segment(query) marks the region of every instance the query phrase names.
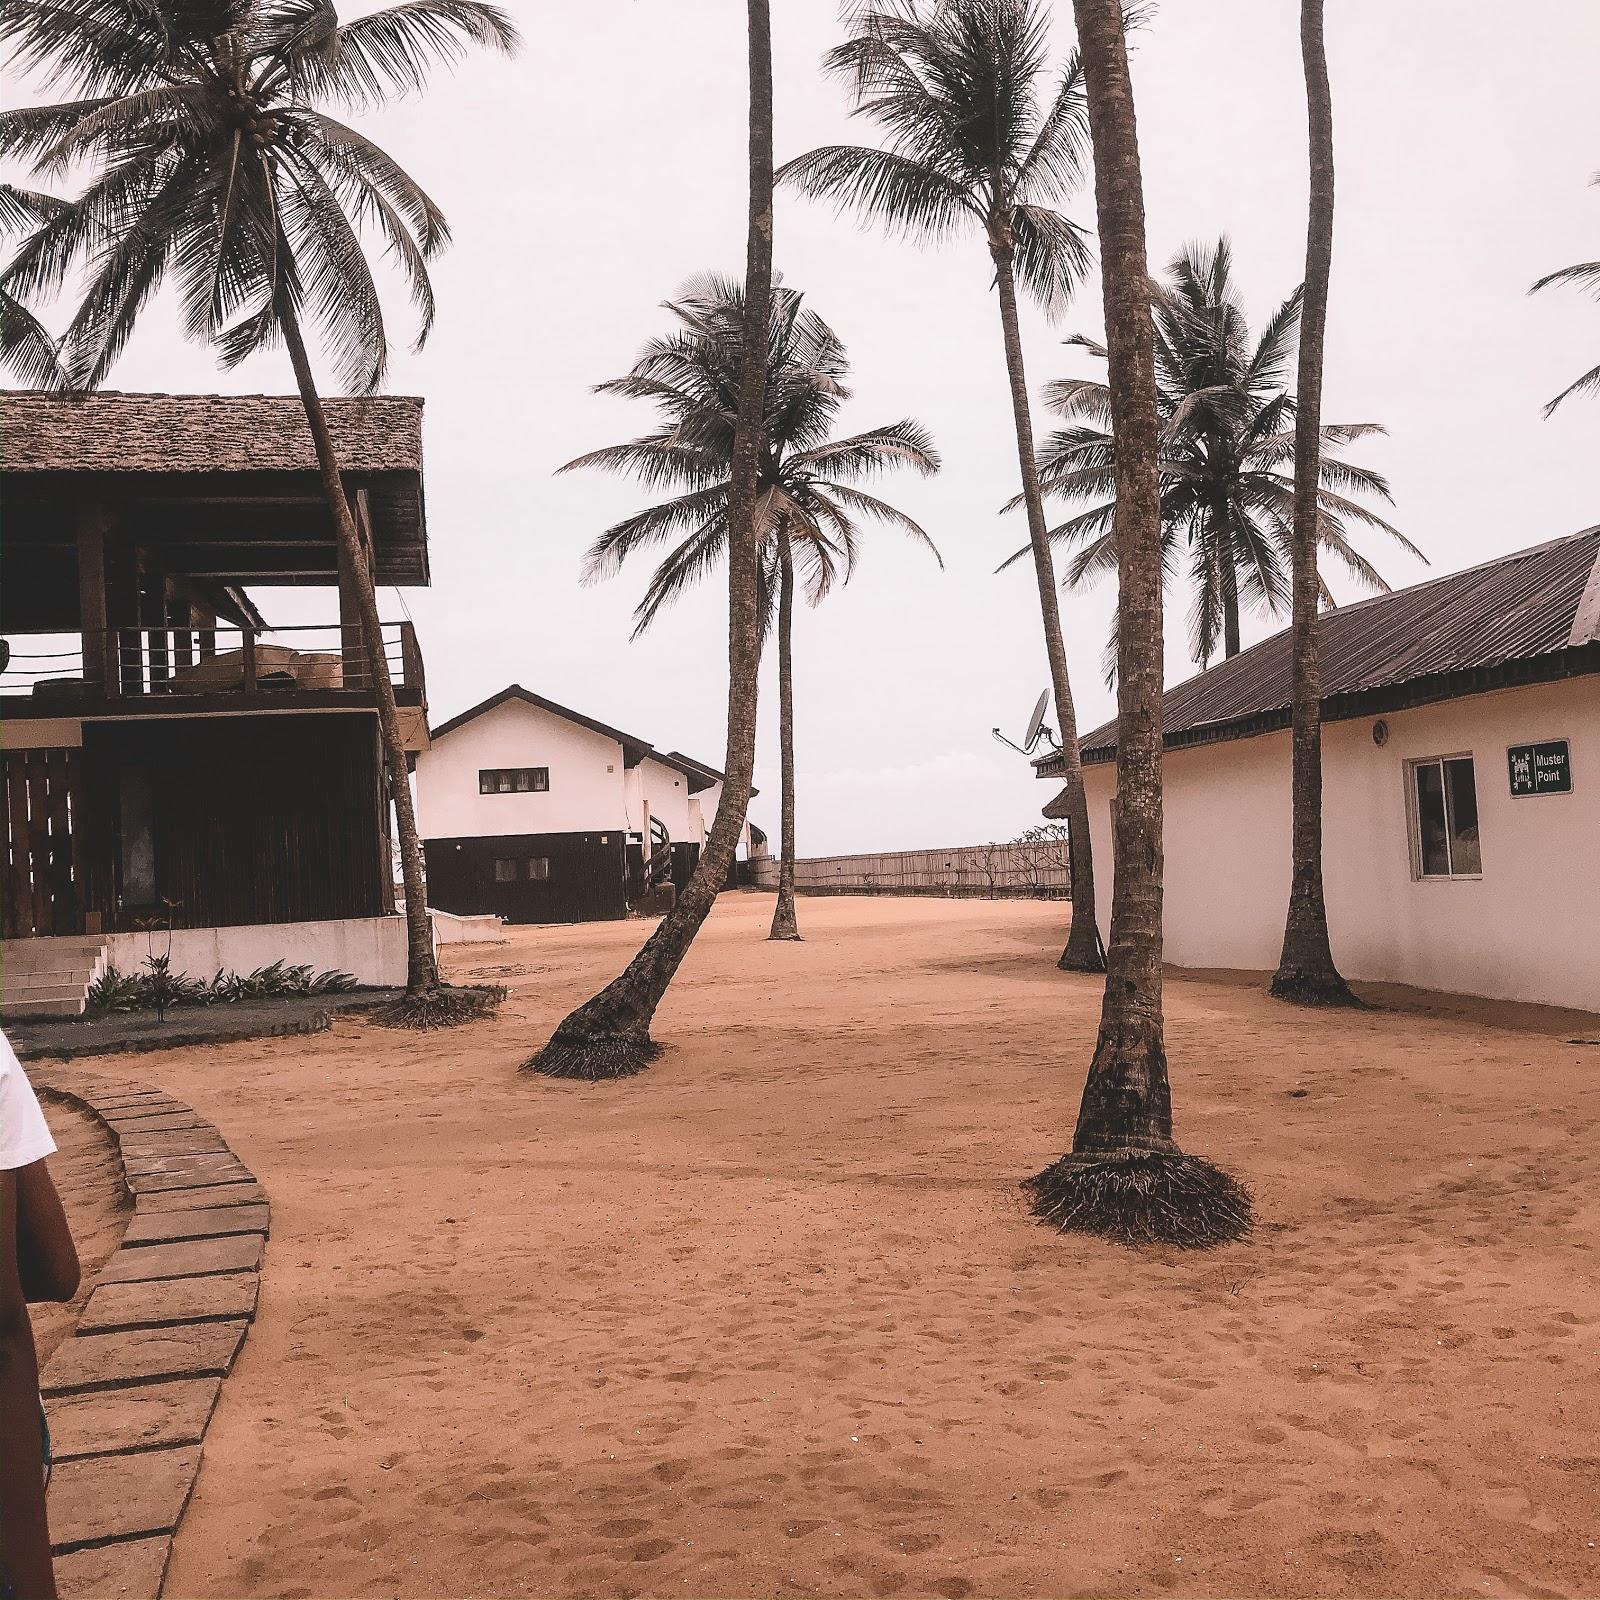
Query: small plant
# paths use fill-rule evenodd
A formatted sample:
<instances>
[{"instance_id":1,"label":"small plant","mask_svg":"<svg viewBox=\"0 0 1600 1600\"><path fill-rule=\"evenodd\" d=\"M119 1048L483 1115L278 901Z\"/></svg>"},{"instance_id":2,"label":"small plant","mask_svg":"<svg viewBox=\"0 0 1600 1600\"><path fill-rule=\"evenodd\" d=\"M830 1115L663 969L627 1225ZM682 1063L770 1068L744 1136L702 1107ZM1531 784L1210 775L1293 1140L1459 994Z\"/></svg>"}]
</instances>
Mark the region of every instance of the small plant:
<instances>
[{"instance_id":1,"label":"small plant","mask_svg":"<svg viewBox=\"0 0 1600 1600\"><path fill-rule=\"evenodd\" d=\"M86 1008L94 1016L154 1009L162 1022L168 1009L183 1006L210 1006L251 1000L317 997L348 992L359 987L353 975L335 969L318 973L306 965L288 965L281 959L245 975L220 969L208 979L192 979L171 970L170 948L164 953L151 952L143 964L144 970L125 975L109 964L87 993Z\"/></svg>"}]
</instances>

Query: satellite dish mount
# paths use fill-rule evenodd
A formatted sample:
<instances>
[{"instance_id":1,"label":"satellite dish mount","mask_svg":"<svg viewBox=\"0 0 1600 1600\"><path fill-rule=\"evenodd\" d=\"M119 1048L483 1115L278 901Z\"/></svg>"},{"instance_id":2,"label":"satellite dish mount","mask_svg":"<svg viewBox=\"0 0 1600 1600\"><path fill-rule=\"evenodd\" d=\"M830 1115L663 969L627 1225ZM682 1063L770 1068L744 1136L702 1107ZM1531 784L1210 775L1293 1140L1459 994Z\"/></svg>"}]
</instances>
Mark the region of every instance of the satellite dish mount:
<instances>
[{"instance_id":1,"label":"satellite dish mount","mask_svg":"<svg viewBox=\"0 0 1600 1600\"><path fill-rule=\"evenodd\" d=\"M1040 693L1030 716L1023 741L1019 744L1005 736L997 726L992 731L993 737L1022 754L1031 757L1042 740L1047 741L1052 750L1059 751L1060 745L1053 731L1043 721L1049 697L1048 688Z\"/></svg>"}]
</instances>

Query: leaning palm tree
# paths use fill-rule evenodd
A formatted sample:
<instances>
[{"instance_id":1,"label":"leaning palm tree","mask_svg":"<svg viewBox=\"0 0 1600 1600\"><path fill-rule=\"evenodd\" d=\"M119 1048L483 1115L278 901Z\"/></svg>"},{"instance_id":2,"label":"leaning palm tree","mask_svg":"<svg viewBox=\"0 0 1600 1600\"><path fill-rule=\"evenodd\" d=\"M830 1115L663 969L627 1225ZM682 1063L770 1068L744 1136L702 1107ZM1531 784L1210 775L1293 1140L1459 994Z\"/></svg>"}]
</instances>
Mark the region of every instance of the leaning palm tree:
<instances>
[{"instance_id":1,"label":"leaning palm tree","mask_svg":"<svg viewBox=\"0 0 1600 1600\"><path fill-rule=\"evenodd\" d=\"M331 0L144 0L138 5L107 5L104 0L13 0L0 11L0 33L22 68L39 67L79 96L67 103L0 112L0 155L30 158L41 172L60 175L86 163L94 172L82 195L46 218L5 270L4 288L25 299L56 294L80 265L89 281L62 341L72 385L91 389L104 381L151 298L169 273L176 281L185 334L212 347L229 368L280 339L287 348L312 435L329 512L344 559L355 575L364 651L375 693L401 855L408 927L408 993L388 1019L408 1026L455 1020L482 1009L483 996L442 988L433 954L414 808L369 567L347 499L304 336L307 322L319 333L343 385L359 394L376 391L385 376L389 337L360 229L370 228L405 275L425 340L435 309L426 263L449 239L444 217L426 193L378 146L319 107L376 103L422 87L434 62L457 58L470 43L512 52L519 35L504 11L476 0L412 0L341 25Z\"/></svg>"},{"instance_id":2,"label":"leaning palm tree","mask_svg":"<svg viewBox=\"0 0 1600 1600\"><path fill-rule=\"evenodd\" d=\"M925 531L907 515L860 487L862 482L901 465L931 475L940 464L925 430L908 419L836 440L830 436L846 391L848 363L842 342L793 290L778 288L773 294L765 382L766 442L759 465L756 512L762 559L761 610L763 634L776 622L780 708L781 840L779 888L770 938L799 939L795 902L795 769L793 743L792 629L797 565L802 568L808 600L814 605L854 571L863 517L897 527L938 553ZM596 391L650 400L661 418L656 430L640 438L584 455L562 468L599 467L628 474L653 488L671 486L682 492L605 530L588 552L585 575L589 580L613 575L634 551L672 543L635 612L634 637L646 630L664 608L722 561L728 544L734 411L742 356L743 290L737 283L706 278L666 305L680 326L674 335L651 341L627 376L598 385Z\"/></svg>"},{"instance_id":3,"label":"leaning palm tree","mask_svg":"<svg viewBox=\"0 0 1600 1600\"><path fill-rule=\"evenodd\" d=\"M1292 537L1293 615L1291 888L1279 964L1269 985L1272 996L1305 1004L1353 1006L1359 1004L1334 963L1327 921L1322 856L1321 676L1316 624L1318 604L1316 556L1324 516L1319 490L1326 476L1325 429L1320 427L1324 351L1334 222L1334 159L1331 91L1325 49L1323 0L1302 0L1300 29L1308 112L1309 192L1304 324L1300 346L1295 427Z\"/></svg>"},{"instance_id":4,"label":"leaning palm tree","mask_svg":"<svg viewBox=\"0 0 1600 1600\"><path fill-rule=\"evenodd\" d=\"M1532 285L1529 292L1534 293L1554 284L1574 284L1589 290L1600 300L1600 260L1574 264L1546 275ZM1600 364L1583 374L1545 405L1543 414L1548 418L1564 400L1577 393L1600 392ZM1592 185L1600 186L1600 171L1591 178Z\"/></svg>"},{"instance_id":5,"label":"leaning palm tree","mask_svg":"<svg viewBox=\"0 0 1600 1600\"><path fill-rule=\"evenodd\" d=\"M1240 651L1242 606L1279 614L1288 602L1293 515L1296 399L1286 384L1303 305L1299 289L1278 307L1254 341L1232 277L1232 251L1225 236L1212 248L1188 246L1175 257L1153 299L1163 565L1169 576L1181 567L1190 582L1189 645L1193 659L1203 666L1219 651L1229 658ZM1050 538L1075 552L1065 575L1069 587L1116 573L1115 457L1109 390L1103 380L1057 379L1046 390L1047 402L1066 425L1048 435L1039 453L1042 488L1072 504L1072 515L1049 530ZM1352 523L1379 531L1419 555L1406 538L1356 496L1392 499L1385 477L1336 455L1337 447L1385 431L1375 423L1324 426L1314 529L1320 546L1366 588L1387 591L1385 579L1352 542ZM1079 334L1067 341L1104 360L1105 348ZM1106 663L1116 661L1115 621ZM1331 605L1331 591L1319 579L1316 591Z\"/></svg>"},{"instance_id":6,"label":"leaning palm tree","mask_svg":"<svg viewBox=\"0 0 1600 1600\"><path fill-rule=\"evenodd\" d=\"M1074 919L1060 966L1085 972L1103 969L1094 914L1093 866L1074 709L1035 455L1018 313L1018 285L1052 316L1064 310L1090 261L1083 230L1053 207L1080 182L1087 145L1083 72L1074 54L1047 101L1038 92L1048 65L1049 11L1040 0L888 0L857 12L852 37L825 57L825 69L846 80L855 101L854 110L882 127L888 147L825 146L786 163L778 176L810 196L829 198L895 231L938 244L964 230L981 230L987 242L998 297L1019 467L1061 746L1072 864Z\"/></svg>"},{"instance_id":7,"label":"leaning palm tree","mask_svg":"<svg viewBox=\"0 0 1600 1600\"><path fill-rule=\"evenodd\" d=\"M629 1076L645 1068L661 1051L649 1032L653 1015L730 874L749 803L753 775L760 645L757 487L760 459L765 442L764 399L769 320L772 308L773 181L772 141L773 107L769 0L747 0L749 97L746 286L739 337L740 360L728 491L729 674L725 779L713 823L694 873L671 909L621 975L563 1019L545 1046L523 1065L547 1076L588 1080Z\"/></svg>"},{"instance_id":8,"label":"leaning palm tree","mask_svg":"<svg viewBox=\"0 0 1600 1600\"><path fill-rule=\"evenodd\" d=\"M1249 1197L1237 1182L1203 1159L1182 1153L1174 1141L1162 1011L1162 580L1158 418L1141 170L1120 0L1074 0L1088 93L1100 238L1111 419L1119 444L1116 463L1116 510L1122 626L1119 634L1117 800L1114 810L1114 892L1101 1020L1070 1153L1030 1180L1036 1215L1064 1229L1096 1232L1129 1242L1156 1240L1201 1247L1241 1235L1250 1225Z\"/></svg>"}]
</instances>

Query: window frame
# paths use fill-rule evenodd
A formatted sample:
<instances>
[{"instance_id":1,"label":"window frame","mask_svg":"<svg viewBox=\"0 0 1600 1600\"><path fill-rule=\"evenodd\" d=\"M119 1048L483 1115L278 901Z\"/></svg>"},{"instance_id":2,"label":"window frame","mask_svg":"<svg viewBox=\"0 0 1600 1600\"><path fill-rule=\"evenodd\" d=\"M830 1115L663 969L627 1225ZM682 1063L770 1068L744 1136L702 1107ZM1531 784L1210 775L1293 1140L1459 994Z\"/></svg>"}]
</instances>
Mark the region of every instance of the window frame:
<instances>
[{"instance_id":1,"label":"window frame","mask_svg":"<svg viewBox=\"0 0 1600 1600\"><path fill-rule=\"evenodd\" d=\"M550 788L550 770L548 766L478 769L479 795L485 797L539 793L548 793ZM526 787L519 787L517 779L525 775L528 781Z\"/></svg>"},{"instance_id":2,"label":"window frame","mask_svg":"<svg viewBox=\"0 0 1600 1600\"><path fill-rule=\"evenodd\" d=\"M1471 769L1475 804L1477 799L1476 764L1472 750L1457 751L1425 757L1408 758L1403 764L1412 881L1431 883L1468 882L1482 881L1482 806L1477 807L1479 835L1478 842L1479 865L1475 872L1454 871L1454 848L1452 843L1453 805L1446 769L1451 762L1466 761ZM1424 863L1421 807L1417 777L1420 769L1438 768L1440 793L1445 816L1445 849L1449 870L1443 873L1425 871Z\"/></svg>"}]
</instances>

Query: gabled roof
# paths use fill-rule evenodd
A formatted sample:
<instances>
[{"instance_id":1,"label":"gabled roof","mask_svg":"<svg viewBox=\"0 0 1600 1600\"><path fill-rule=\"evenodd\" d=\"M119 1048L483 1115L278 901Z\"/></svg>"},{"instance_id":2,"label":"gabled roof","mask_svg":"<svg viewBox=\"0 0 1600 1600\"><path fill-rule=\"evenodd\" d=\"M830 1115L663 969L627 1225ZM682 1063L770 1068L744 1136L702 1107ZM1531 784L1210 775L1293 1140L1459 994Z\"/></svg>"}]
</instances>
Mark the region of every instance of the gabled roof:
<instances>
[{"instance_id":1,"label":"gabled roof","mask_svg":"<svg viewBox=\"0 0 1600 1600\"><path fill-rule=\"evenodd\" d=\"M678 752L659 752L651 743L533 693L519 684L511 684L492 696L432 729L430 739L434 742L499 706L513 700L535 707L617 742L623 747L625 767L631 767L648 757L684 773L690 780L689 793L695 793L723 780L723 774Z\"/></svg>"},{"instance_id":2,"label":"gabled roof","mask_svg":"<svg viewBox=\"0 0 1600 1600\"><path fill-rule=\"evenodd\" d=\"M9 473L54 472L196 472L317 471L317 461L305 413L298 395L157 394L105 391L79 396L0 390L0 432L4 439L4 470ZM348 471L421 471L421 397L385 396L324 398L323 405L341 466Z\"/></svg>"},{"instance_id":3,"label":"gabled roof","mask_svg":"<svg viewBox=\"0 0 1600 1600\"><path fill-rule=\"evenodd\" d=\"M1599 526L1411 587L1322 613L1317 620L1325 721L1346 720L1521 684L1600 672L1600 530ZM1291 725L1292 637L1286 630L1171 689L1163 696L1164 744L1168 748L1241 738ZM1114 718L1079 738L1082 761L1089 765L1115 759L1117 724ZM1040 778L1060 775L1058 753L1033 762Z\"/></svg>"}]
</instances>

